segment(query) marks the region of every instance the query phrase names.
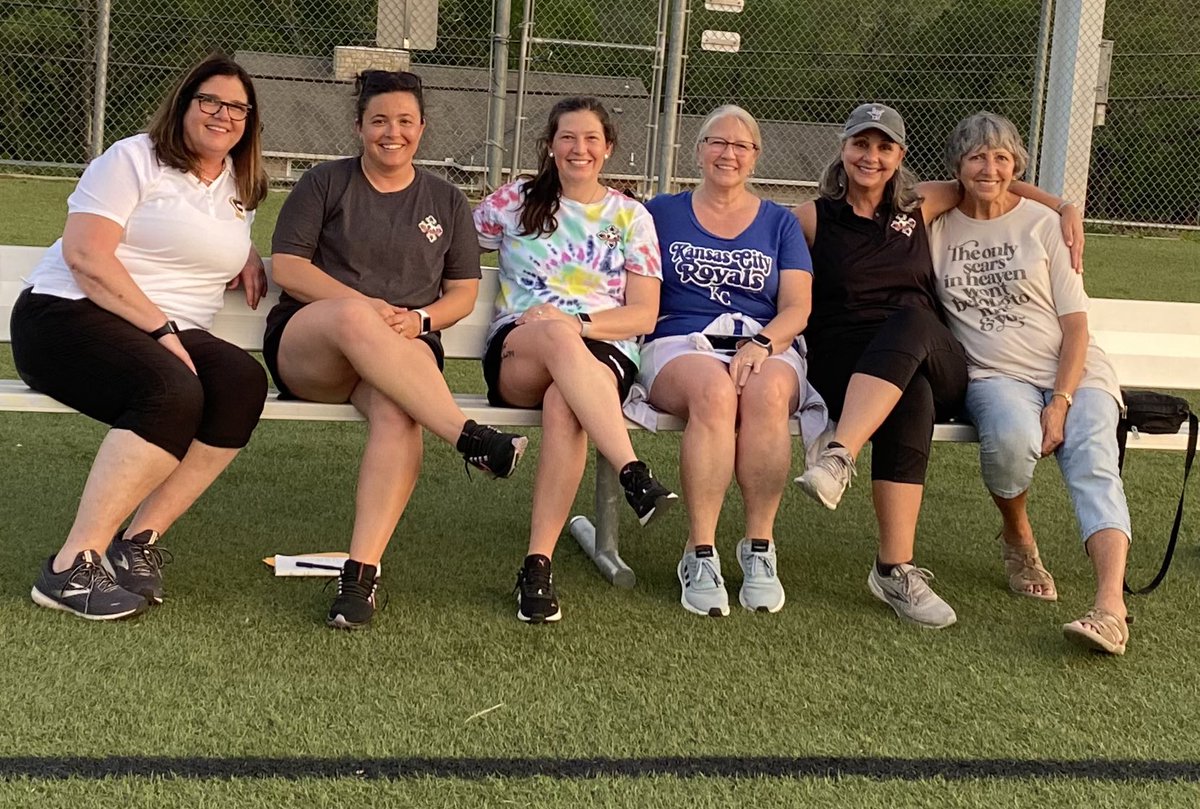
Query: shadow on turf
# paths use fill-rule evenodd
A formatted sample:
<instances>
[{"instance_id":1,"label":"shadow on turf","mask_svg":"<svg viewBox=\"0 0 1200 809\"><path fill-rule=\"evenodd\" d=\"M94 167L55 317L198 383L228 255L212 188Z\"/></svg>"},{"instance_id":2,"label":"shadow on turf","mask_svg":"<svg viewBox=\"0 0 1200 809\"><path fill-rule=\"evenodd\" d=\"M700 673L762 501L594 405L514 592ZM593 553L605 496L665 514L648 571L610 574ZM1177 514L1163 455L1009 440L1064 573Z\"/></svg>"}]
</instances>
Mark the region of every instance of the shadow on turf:
<instances>
[{"instance_id":1,"label":"shadow on turf","mask_svg":"<svg viewBox=\"0 0 1200 809\"><path fill-rule=\"evenodd\" d=\"M913 759L878 757L698 757L561 759L539 758L284 758L44 757L0 757L0 779L25 778L46 779L136 777L203 779L253 778L403 780L425 778L483 779L545 777L559 779L583 779L607 777L835 778L862 777L879 780L919 781L933 779L962 780L1039 778L1106 781L1200 781L1200 762L1151 760Z\"/></svg>"}]
</instances>

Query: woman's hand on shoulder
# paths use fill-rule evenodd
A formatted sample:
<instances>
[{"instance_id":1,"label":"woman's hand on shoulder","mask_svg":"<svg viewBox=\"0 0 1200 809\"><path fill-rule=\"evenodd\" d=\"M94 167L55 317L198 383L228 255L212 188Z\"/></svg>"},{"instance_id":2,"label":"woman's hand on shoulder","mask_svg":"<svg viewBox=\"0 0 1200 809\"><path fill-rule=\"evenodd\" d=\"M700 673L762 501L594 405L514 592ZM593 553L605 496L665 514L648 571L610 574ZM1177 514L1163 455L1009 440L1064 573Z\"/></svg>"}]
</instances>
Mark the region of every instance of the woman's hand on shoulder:
<instances>
[{"instance_id":1,"label":"woman's hand on shoulder","mask_svg":"<svg viewBox=\"0 0 1200 809\"><path fill-rule=\"evenodd\" d=\"M1075 272L1081 274L1083 273L1083 257L1085 237L1082 212L1074 203L1066 202L1059 208L1060 224L1064 241L1069 249L1071 265Z\"/></svg>"}]
</instances>

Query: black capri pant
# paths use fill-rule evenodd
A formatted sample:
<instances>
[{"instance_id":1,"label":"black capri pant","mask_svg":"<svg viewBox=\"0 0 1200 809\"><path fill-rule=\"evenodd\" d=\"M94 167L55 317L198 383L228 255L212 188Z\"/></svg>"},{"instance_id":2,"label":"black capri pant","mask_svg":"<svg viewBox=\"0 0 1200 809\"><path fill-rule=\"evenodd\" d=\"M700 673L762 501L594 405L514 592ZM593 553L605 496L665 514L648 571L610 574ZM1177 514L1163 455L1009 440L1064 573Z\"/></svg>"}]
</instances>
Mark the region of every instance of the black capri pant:
<instances>
[{"instance_id":1,"label":"black capri pant","mask_svg":"<svg viewBox=\"0 0 1200 809\"><path fill-rule=\"evenodd\" d=\"M872 436L872 479L903 483L924 484L935 421L957 416L961 409L968 379L965 355L962 346L933 312L925 309L904 309L892 314L876 332L857 339L844 339L809 352L809 380L826 401L832 418L840 419L850 378L856 372L886 380L902 390L901 398L885 421Z\"/></svg>"},{"instance_id":2,"label":"black capri pant","mask_svg":"<svg viewBox=\"0 0 1200 809\"><path fill-rule=\"evenodd\" d=\"M13 308L11 327L14 362L21 378L32 388L117 429L126 429L182 460L193 440L218 448L244 448L261 415L267 391L266 375L260 364L241 349L200 329L186 329L178 335L196 367L197 374L143 331L87 299L74 300L24 290Z\"/></svg>"}]
</instances>

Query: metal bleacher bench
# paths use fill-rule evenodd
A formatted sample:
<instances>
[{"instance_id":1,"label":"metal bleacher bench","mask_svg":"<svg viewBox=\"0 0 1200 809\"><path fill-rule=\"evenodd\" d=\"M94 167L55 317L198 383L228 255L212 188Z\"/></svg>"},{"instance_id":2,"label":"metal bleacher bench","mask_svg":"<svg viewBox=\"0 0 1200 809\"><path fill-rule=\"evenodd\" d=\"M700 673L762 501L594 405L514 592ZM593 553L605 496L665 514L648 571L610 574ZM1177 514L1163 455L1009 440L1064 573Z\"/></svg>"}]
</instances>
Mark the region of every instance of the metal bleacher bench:
<instances>
[{"instance_id":1,"label":"metal bleacher bench","mask_svg":"<svg viewBox=\"0 0 1200 809\"><path fill-rule=\"evenodd\" d=\"M1123 387L1200 391L1200 304L1106 299L1093 299L1088 321L1097 341L1113 361ZM594 520L579 515L570 520L570 532L606 578L620 587L633 587L637 578L620 557L618 532L623 498L614 469L597 457ZM474 312L442 334L447 358L480 359L499 282L495 269L485 268ZM274 287L255 312L247 307L242 291L227 291L223 310L217 316L212 332L247 350L261 351L265 316L277 298L278 290ZM0 246L0 342L10 342L9 319L12 305L45 247ZM277 399L273 393L267 401L262 418L316 421L361 421L361 415L349 404L336 405ZM532 427L540 425L540 411L490 407L482 394L454 394L467 417L493 426ZM21 380L0 380L0 410L70 414L73 410L44 395L31 391ZM1131 435L1128 448L1185 450L1187 438L1187 423L1177 435ZM973 427L963 424L938 424L933 435L935 441L970 442L977 440ZM658 425L660 431L680 431L683 421L663 416ZM792 434L798 434L798 425L793 421Z\"/></svg>"}]
</instances>

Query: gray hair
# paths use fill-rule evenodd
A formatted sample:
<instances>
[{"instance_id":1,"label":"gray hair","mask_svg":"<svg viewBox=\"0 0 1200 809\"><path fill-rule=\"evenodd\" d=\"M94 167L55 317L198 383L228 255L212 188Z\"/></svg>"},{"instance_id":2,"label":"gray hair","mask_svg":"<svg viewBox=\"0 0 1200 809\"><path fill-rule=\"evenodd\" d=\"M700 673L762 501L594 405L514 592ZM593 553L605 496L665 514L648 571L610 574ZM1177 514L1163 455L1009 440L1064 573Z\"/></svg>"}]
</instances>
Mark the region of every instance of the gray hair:
<instances>
[{"instance_id":1,"label":"gray hair","mask_svg":"<svg viewBox=\"0 0 1200 809\"><path fill-rule=\"evenodd\" d=\"M697 150L718 120L728 117L733 118L741 123L749 132L753 143L758 147L759 154L762 150L762 142L760 126L757 121L748 111L741 107L733 104L727 104L718 107L710 112L703 121L699 129L695 145Z\"/></svg>"},{"instance_id":2,"label":"gray hair","mask_svg":"<svg viewBox=\"0 0 1200 809\"><path fill-rule=\"evenodd\" d=\"M917 190L918 177L901 162L894 175L885 188L884 197L894 211L910 212L918 208L924 200ZM829 199L843 199L849 186L840 150L822 172L817 191L821 197Z\"/></svg>"},{"instance_id":3,"label":"gray hair","mask_svg":"<svg viewBox=\"0 0 1200 809\"><path fill-rule=\"evenodd\" d=\"M952 176L958 177L962 159L980 148L1002 149L1011 153L1014 161L1014 177L1022 176L1027 166L1028 154L1016 126L1005 117L986 111L981 111L959 122L948 138L944 154L945 163Z\"/></svg>"}]
</instances>

